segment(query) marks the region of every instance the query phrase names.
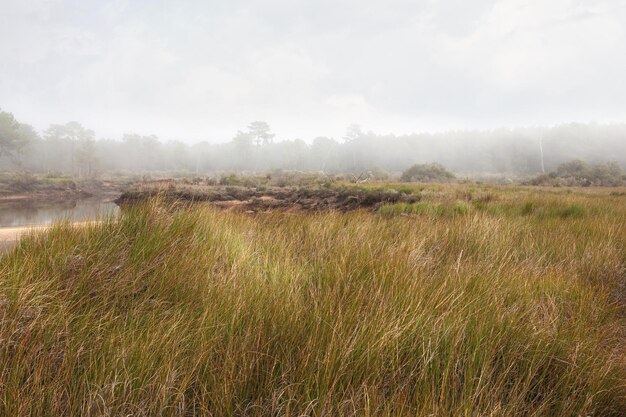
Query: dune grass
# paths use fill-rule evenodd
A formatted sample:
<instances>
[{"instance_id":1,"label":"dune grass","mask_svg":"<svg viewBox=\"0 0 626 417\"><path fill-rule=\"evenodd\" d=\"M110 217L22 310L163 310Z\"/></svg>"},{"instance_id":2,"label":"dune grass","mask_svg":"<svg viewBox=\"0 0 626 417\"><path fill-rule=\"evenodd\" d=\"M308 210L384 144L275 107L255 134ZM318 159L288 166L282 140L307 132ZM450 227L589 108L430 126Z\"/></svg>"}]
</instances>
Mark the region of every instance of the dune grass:
<instances>
[{"instance_id":1,"label":"dune grass","mask_svg":"<svg viewBox=\"0 0 626 417\"><path fill-rule=\"evenodd\" d=\"M119 217L80 230L60 223L46 233L25 238L0 263L0 415L177 416L301 416L442 416L617 416L626 414L626 302L625 295L626 200L625 196L499 189L495 187L467 198L456 188L433 192L440 200L423 200L452 207L447 215L428 208L408 216L366 212L303 214L267 213L255 215L218 211L207 206L175 207L155 201L126 211Z\"/></svg>"}]
</instances>

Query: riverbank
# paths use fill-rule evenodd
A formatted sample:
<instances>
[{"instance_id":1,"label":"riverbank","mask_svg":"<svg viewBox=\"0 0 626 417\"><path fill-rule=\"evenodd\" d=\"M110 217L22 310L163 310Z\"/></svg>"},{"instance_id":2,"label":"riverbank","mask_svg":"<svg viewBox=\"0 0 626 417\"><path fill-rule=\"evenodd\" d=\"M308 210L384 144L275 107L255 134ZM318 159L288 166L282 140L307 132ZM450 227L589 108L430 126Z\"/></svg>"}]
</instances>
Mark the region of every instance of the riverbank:
<instances>
[{"instance_id":1,"label":"riverbank","mask_svg":"<svg viewBox=\"0 0 626 417\"><path fill-rule=\"evenodd\" d=\"M116 211L118 207L112 202L120 193L127 182L119 180L73 180L68 177L36 176L28 174L8 173L0 173L0 245L4 249L11 247L16 240L26 231L33 229L40 229L57 221L65 221L81 223L104 215L108 215Z\"/></svg>"},{"instance_id":2,"label":"riverbank","mask_svg":"<svg viewBox=\"0 0 626 417\"><path fill-rule=\"evenodd\" d=\"M43 225L35 225L12 227L0 227L0 254L5 253L17 244L17 242L23 237L32 234L36 234L45 232L54 226L51 224L47 224ZM100 221L83 221L81 222L75 222L71 223L71 227L81 228L100 223Z\"/></svg>"},{"instance_id":3,"label":"riverbank","mask_svg":"<svg viewBox=\"0 0 626 417\"><path fill-rule=\"evenodd\" d=\"M76 201L88 198L112 199L119 195L125 187L129 185L132 181L122 180L79 179L63 176L40 176L24 173L0 173L0 207L5 207L25 205L39 205L52 204L69 201Z\"/></svg>"},{"instance_id":4,"label":"riverbank","mask_svg":"<svg viewBox=\"0 0 626 417\"><path fill-rule=\"evenodd\" d=\"M47 226L23 226L19 227L10 227L0 228L0 254L4 253L11 249L19 240L24 234L30 233L44 231L49 227Z\"/></svg>"}]
</instances>

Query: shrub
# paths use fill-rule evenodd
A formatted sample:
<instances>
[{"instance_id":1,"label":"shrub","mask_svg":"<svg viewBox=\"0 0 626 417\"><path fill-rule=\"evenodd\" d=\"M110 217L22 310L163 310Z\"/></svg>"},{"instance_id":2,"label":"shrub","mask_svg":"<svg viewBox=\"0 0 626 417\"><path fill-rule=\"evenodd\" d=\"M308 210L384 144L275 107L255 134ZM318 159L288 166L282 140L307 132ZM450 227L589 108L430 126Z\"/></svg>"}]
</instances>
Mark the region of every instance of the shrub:
<instances>
[{"instance_id":1,"label":"shrub","mask_svg":"<svg viewBox=\"0 0 626 417\"><path fill-rule=\"evenodd\" d=\"M454 174L441 165L436 163L430 164L415 164L403 172L400 179L404 182L448 182L455 178Z\"/></svg>"},{"instance_id":2,"label":"shrub","mask_svg":"<svg viewBox=\"0 0 626 417\"><path fill-rule=\"evenodd\" d=\"M220 185L233 186L242 185L243 181L237 176L234 174L229 174L231 175L224 176L220 178Z\"/></svg>"},{"instance_id":3,"label":"shrub","mask_svg":"<svg viewBox=\"0 0 626 417\"><path fill-rule=\"evenodd\" d=\"M454 214L463 215L464 215L468 214L471 208L466 202L462 201L457 201L454 205L452 210Z\"/></svg>"},{"instance_id":4,"label":"shrub","mask_svg":"<svg viewBox=\"0 0 626 417\"><path fill-rule=\"evenodd\" d=\"M588 164L581 160L573 160L560 164L555 171L555 175L562 178L567 177L573 177L581 180L587 178L590 170L590 168Z\"/></svg>"},{"instance_id":5,"label":"shrub","mask_svg":"<svg viewBox=\"0 0 626 417\"><path fill-rule=\"evenodd\" d=\"M409 195L414 193L414 189L409 186L399 186L401 187L396 187L395 190L402 194L404 194Z\"/></svg>"},{"instance_id":6,"label":"shrub","mask_svg":"<svg viewBox=\"0 0 626 417\"><path fill-rule=\"evenodd\" d=\"M376 168L368 172L370 178L377 181L385 181L389 179L390 177L389 173L381 169Z\"/></svg>"},{"instance_id":7,"label":"shrub","mask_svg":"<svg viewBox=\"0 0 626 417\"><path fill-rule=\"evenodd\" d=\"M612 162L595 164L592 165L577 159L560 164L554 171L547 174L543 174L529 181L528 184L532 185L575 186L619 186L626 183L626 179L622 168L616 163Z\"/></svg>"}]
</instances>

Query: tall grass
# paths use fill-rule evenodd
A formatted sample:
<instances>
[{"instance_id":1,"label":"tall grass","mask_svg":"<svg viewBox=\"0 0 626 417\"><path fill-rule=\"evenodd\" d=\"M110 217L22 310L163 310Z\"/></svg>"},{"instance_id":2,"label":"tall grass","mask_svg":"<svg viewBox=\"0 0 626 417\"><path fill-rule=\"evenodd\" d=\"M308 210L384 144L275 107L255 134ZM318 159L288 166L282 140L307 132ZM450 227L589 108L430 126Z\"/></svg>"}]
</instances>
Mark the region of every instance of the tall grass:
<instances>
[{"instance_id":1,"label":"tall grass","mask_svg":"<svg viewBox=\"0 0 626 417\"><path fill-rule=\"evenodd\" d=\"M389 216L362 212L307 214L270 213L254 215L218 211L207 206L174 207L156 202L125 211L120 218L78 230L61 223L45 234L25 238L0 264L0 415L211 416L327 416L483 415L487 416L626 415L625 282L626 212L624 197L514 192L496 191L495 198L481 199L483 207L459 210L443 216L427 210L419 216ZM544 208L579 206L575 215L538 215ZM524 207L529 199L535 203L527 214Z\"/></svg>"}]
</instances>

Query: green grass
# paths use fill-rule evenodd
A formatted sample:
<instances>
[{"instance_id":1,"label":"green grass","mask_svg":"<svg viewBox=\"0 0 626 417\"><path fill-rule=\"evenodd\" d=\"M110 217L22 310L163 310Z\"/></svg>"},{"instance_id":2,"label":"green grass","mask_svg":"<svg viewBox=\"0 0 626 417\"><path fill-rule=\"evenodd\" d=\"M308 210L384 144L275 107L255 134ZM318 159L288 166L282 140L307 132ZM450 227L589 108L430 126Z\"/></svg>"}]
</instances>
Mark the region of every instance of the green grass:
<instances>
[{"instance_id":1,"label":"green grass","mask_svg":"<svg viewBox=\"0 0 626 417\"><path fill-rule=\"evenodd\" d=\"M400 203L384 205L379 208L379 213L383 215L413 214L418 215L428 215L442 217L449 217L459 215L466 215L473 211L472 207L464 201L445 202L443 203L439 202L421 201L416 203Z\"/></svg>"},{"instance_id":2,"label":"green grass","mask_svg":"<svg viewBox=\"0 0 626 417\"><path fill-rule=\"evenodd\" d=\"M85 229L61 223L45 234L26 238L0 262L0 415L211 416L352 416L537 416L622 415L626 414L625 291L626 206L624 197L579 192L551 193L538 190L496 188L472 191L458 187L429 189L425 200L406 207L381 208L381 213L257 214L223 212L204 206L177 209L154 202Z\"/></svg>"}]
</instances>

